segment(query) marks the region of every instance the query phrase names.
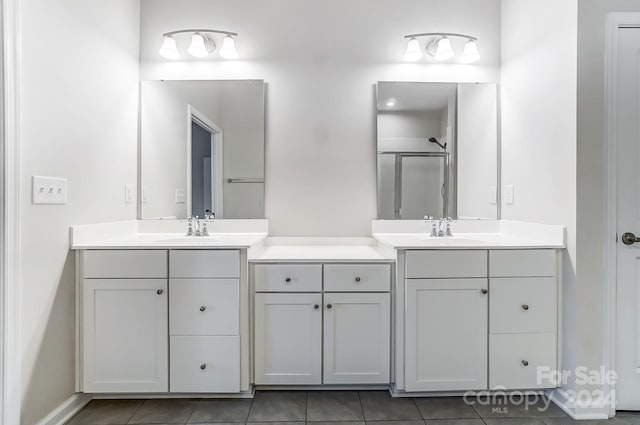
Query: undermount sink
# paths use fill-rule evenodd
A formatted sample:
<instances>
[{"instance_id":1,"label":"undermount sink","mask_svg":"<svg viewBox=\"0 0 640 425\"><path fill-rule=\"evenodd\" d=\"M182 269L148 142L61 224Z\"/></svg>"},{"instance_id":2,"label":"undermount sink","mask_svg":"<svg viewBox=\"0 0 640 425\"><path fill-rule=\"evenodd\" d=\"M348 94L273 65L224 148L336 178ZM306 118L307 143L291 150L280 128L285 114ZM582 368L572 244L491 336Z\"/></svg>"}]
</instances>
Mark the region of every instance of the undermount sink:
<instances>
[{"instance_id":1,"label":"undermount sink","mask_svg":"<svg viewBox=\"0 0 640 425\"><path fill-rule=\"evenodd\" d=\"M454 236L448 237L433 237L427 236L425 239L435 245L443 245L445 246L462 244L467 245L485 245L486 241L478 239L459 237Z\"/></svg>"},{"instance_id":2,"label":"undermount sink","mask_svg":"<svg viewBox=\"0 0 640 425\"><path fill-rule=\"evenodd\" d=\"M159 237L153 241L156 242L170 244L188 244L192 245L205 244L212 241L214 238L211 236L165 236L163 237Z\"/></svg>"}]
</instances>

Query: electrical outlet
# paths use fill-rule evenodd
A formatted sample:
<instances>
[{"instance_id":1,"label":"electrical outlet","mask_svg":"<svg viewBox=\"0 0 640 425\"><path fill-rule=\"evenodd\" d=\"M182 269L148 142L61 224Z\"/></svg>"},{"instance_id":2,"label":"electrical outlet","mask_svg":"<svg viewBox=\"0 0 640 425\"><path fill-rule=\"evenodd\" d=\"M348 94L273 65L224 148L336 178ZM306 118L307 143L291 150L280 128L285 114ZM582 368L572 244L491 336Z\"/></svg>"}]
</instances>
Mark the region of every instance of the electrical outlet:
<instances>
[{"instance_id":1,"label":"electrical outlet","mask_svg":"<svg viewBox=\"0 0 640 425\"><path fill-rule=\"evenodd\" d=\"M185 189L179 188L178 187L175 191L175 200L176 204L184 204L186 201L186 193Z\"/></svg>"},{"instance_id":2,"label":"electrical outlet","mask_svg":"<svg viewBox=\"0 0 640 425\"><path fill-rule=\"evenodd\" d=\"M134 201L134 186L130 184L126 184L128 185L125 185L125 203L133 203Z\"/></svg>"},{"instance_id":3,"label":"electrical outlet","mask_svg":"<svg viewBox=\"0 0 640 425\"><path fill-rule=\"evenodd\" d=\"M497 203L497 187L495 186L490 186L489 189L489 204L492 205L496 205Z\"/></svg>"},{"instance_id":4,"label":"electrical outlet","mask_svg":"<svg viewBox=\"0 0 640 425\"><path fill-rule=\"evenodd\" d=\"M504 203L507 205L513 205L514 203L514 186L512 185L505 185L504 188Z\"/></svg>"},{"instance_id":5,"label":"electrical outlet","mask_svg":"<svg viewBox=\"0 0 640 425\"><path fill-rule=\"evenodd\" d=\"M38 176L32 176L32 204L66 204L68 195L67 190L67 179L63 178L59 178Z\"/></svg>"}]
</instances>

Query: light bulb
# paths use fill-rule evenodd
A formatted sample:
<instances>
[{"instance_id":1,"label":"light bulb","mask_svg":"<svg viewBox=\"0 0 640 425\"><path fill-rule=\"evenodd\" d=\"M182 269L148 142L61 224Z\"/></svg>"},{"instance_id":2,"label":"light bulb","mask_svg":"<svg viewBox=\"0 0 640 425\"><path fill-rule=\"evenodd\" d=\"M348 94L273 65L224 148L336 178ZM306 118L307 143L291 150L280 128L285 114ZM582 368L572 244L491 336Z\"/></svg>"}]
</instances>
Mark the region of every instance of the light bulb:
<instances>
[{"instance_id":1,"label":"light bulb","mask_svg":"<svg viewBox=\"0 0 640 425\"><path fill-rule=\"evenodd\" d=\"M214 49L215 45L211 39L204 34L200 33L194 33L192 37L191 43L187 50L190 55L196 57L203 58L209 55Z\"/></svg>"},{"instance_id":2,"label":"light bulb","mask_svg":"<svg viewBox=\"0 0 640 425\"><path fill-rule=\"evenodd\" d=\"M237 52L234 39L229 35L225 35L222 45L219 51L220 56L226 59L237 59L239 56L238 52Z\"/></svg>"},{"instance_id":3,"label":"light bulb","mask_svg":"<svg viewBox=\"0 0 640 425\"><path fill-rule=\"evenodd\" d=\"M480 57L477 47L476 40L469 40L464 47L463 53L459 61L462 63L468 64L476 62Z\"/></svg>"},{"instance_id":4,"label":"light bulb","mask_svg":"<svg viewBox=\"0 0 640 425\"><path fill-rule=\"evenodd\" d=\"M180 55L177 49L176 42L174 38L170 36L165 36L164 39L163 44L159 50L159 54L164 57L172 60L179 59Z\"/></svg>"},{"instance_id":5,"label":"light bulb","mask_svg":"<svg viewBox=\"0 0 640 425\"><path fill-rule=\"evenodd\" d=\"M404 57L404 61L411 62L415 62L423 57L423 53L418 41L416 38L411 38L408 43L406 51Z\"/></svg>"},{"instance_id":6,"label":"light bulb","mask_svg":"<svg viewBox=\"0 0 640 425\"><path fill-rule=\"evenodd\" d=\"M452 58L455 54L451 46L450 40L446 37L442 37L438 42L436 52L433 58L438 61L444 61Z\"/></svg>"}]
</instances>

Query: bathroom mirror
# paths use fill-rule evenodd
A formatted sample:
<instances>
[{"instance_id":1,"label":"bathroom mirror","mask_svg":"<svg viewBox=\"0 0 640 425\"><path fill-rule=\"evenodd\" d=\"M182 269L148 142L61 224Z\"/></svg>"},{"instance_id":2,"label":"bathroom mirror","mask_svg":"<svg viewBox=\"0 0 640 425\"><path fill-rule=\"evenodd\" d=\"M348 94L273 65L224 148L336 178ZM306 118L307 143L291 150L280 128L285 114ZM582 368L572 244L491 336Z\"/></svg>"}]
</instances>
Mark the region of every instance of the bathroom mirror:
<instances>
[{"instance_id":1,"label":"bathroom mirror","mask_svg":"<svg viewBox=\"0 0 640 425\"><path fill-rule=\"evenodd\" d=\"M498 158L497 85L492 83L435 83L413 82L378 82L377 87L377 172L378 219L422 219L426 214L436 218L449 216L455 219L498 219L497 192Z\"/></svg>"},{"instance_id":2,"label":"bathroom mirror","mask_svg":"<svg viewBox=\"0 0 640 425\"><path fill-rule=\"evenodd\" d=\"M184 219L190 216L203 216L213 213L216 218L264 218L264 82L259 80L196 81L142 81L141 86L140 127L140 219Z\"/></svg>"}]
</instances>

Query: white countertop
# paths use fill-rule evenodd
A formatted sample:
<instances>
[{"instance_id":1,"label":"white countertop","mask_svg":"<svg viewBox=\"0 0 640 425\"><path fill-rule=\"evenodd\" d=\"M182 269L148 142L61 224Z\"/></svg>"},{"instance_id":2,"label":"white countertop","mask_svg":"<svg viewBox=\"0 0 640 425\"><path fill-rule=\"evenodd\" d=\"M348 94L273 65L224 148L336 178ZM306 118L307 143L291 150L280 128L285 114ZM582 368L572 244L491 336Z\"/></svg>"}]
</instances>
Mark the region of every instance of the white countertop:
<instances>
[{"instance_id":1,"label":"white countertop","mask_svg":"<svg viewBox=\"0 0 640 425\"><path fill-rule=\"evenodd\" d=\"M185 236L186 222L179 220L159 220L137 221L128 221L87 225L73 226L70 232L70 245L72 249L211 249L247 249L261 244L268 234L268 225L267 220L217 220L208 224L210 236L206 237Z\"/></svg>"},{"instance_id":2,"label":"white countertop","mask_svg":"<svg viewBox=\"0 0 640 425\"><path fill-rule=\"evenodd\" d=\"M511 249L552 248L556 249L563 248L565 244L551 241L531 239L497 233L487 234L477 233L465 234L456 234L452 237L431 237L427 234L378 234L374 236L378 241L394 249Z\"/></svg>"},{"instance_id":3,"label":"white countertop","mask_svg":"<svg viewBox=\"0 0 640 425\"><path fill-rule=\"evenodd\" d=\"M250 252L248 258L250 262L358 262L394 262L396 258L396 252L380 245L372 238L357 238L349 237L327 238L307 238L303 237L285 238L274 237L265 239L263 244Z\"/></svg>"},{"instance_id":4,"label":"white countertop","mask_svg":"<svg viewBox=\"0 0 640 425\"><path fill-rule=\"evenodd\" d=\"M451 224L453 237L431 237L430 233L432 222L426 222L422 220L407 220L403 221L385 220L375 220L372 226L373 237L380 243L391 249L526 249L545 248L558 249L566 247L565 230L563 226L500 220L487 220L479 221L467 220L453 221Z\"/></svg>"},{"instance_id":5,"label":"white countertop","mask_svg":"<svg viewBox=\"0 0 640 425\"><path fill-rule=\"evenodd\" d=\"M131 235L123 236L101 240L96 240L74 244L71 249L182 249L189 248L196 249L249 248L262 242L266 237L266 233L255 234L245 233L232 233L216 234L206 237L187 237L182 234L174 233L140 233Z\"/></svg>"}]
</instances>

